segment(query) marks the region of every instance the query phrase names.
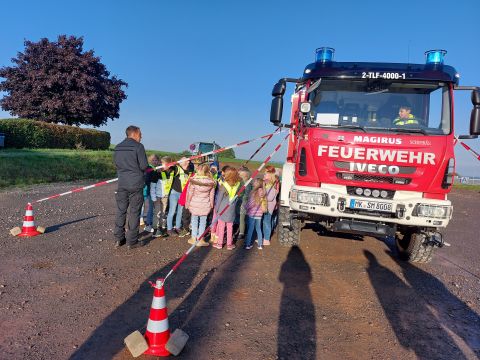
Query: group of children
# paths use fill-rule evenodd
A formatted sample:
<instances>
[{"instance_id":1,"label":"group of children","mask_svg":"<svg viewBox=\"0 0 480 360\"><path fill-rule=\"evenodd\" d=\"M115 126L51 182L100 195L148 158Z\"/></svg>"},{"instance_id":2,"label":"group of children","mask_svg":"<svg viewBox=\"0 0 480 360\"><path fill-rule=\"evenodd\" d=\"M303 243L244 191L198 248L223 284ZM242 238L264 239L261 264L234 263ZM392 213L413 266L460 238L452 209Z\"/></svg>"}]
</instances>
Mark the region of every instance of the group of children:
<instances>
[{"instance_id":1,"label":"group of children","mask_svg":"<svg viewBox=\"0 0 480 360\"><path fill-rule=\"evenodd\" d=\"M251 174L248 168L243 166L239 169L226 165L218 172L218 163L194 165L185 158L180 159L179 163L166 169L165 165L172 163L171 157L162 157L160 161L156 155L149 156L150 169L146 173L146 182L144 192L146 212L142 211L146 231L152 232L154 237L162 237L175 236L184 237L191 234L188 243L200 246L209 246L209 242L205 241L207 224L210 224L210 240L215 248L222 249L225 244L224 240L226 231L226 249L234 250L234 228L238 230L237 240L245 238L244 247L249 250L254 246L254 229L257 236L258 250L270 244L274 219L277 209L277 198L280 187L280 180L273 166L266 166L263 177L257 178L247 184ZM238 190L247 183L244 192L236 197ZM161 163L165 168L155 170Z\"/></svg>"}]
</instances>

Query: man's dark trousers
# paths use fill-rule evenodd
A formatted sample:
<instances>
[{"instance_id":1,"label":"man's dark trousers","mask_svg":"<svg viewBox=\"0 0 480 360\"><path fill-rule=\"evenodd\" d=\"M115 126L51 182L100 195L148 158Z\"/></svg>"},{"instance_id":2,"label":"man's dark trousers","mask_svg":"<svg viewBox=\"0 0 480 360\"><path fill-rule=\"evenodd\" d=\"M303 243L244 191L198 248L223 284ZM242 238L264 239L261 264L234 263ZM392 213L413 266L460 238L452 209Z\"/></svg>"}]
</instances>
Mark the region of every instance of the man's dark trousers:
<instances>
[{"instance_id":1,"label":"man's dark trousers","mask_svg":"<svg viewBox=\"0 0 480 360\"><path fill-rule=\"evenodd\" d=\"M134 245L138 240L138 234L141 210L144 199L143 198L143 188L130 190L132 189L118 188L116 194L116 199L117 207L115 224L114 235L117 241L122 242L126 240L127 245ZM128 230L125 236L125 225L127 218L127 210L128 212Z\"/></svg>"}]
</instances>

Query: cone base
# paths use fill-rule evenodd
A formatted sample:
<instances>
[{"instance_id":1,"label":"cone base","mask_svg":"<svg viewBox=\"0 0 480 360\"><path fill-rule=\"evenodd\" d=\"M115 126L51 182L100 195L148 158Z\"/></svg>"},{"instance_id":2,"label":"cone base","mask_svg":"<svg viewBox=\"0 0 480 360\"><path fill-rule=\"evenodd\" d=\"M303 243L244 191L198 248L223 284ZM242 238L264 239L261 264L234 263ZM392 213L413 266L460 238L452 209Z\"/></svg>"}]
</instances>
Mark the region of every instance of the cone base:
<instances>
[{"instance_id":1,"label":"cone base","mask_svg":"<svg viewBox=\"0 0 480 360\"><path fill-rule=\"evenodd\" d=\"M167 350L166 349L164 345L162 346L149 347L149 349L142 354L148 355L161 356L169 356L171 355L169 351Z\"/></svg>"},{"instance_id":2,"label":"cone base","mask_svg":"<svg viewBox=\"0 0 480 360\"><path fill-rule=\"evenodd\" d=\"M42 233L37 231L38 230L32 230L27 232L21 231L23 232L19 234L16 236L23 237L31 237L39 235L43 234Z\"/></svg>"}]
</instances>

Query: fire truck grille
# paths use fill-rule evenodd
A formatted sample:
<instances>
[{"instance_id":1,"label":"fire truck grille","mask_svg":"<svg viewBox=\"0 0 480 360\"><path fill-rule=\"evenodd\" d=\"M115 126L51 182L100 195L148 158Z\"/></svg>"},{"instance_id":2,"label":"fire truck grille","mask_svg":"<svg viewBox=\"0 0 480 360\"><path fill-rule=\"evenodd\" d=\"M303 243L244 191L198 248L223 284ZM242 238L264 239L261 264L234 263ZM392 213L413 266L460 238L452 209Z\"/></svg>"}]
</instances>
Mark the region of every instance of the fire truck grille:
<instances>
[{"instance_id":1,"label":"fire truck grille","mask_svg":"<svg viewBox=\"0 0 480 360\"><path fill-rule=\"evenodd\" d=\"M370 183L379 183L392 184L405 185L411 182L411 178L396 178L388 176L378 176L361 174L343 173L338 172L336 175L338 179L363 182Z\"/></svg>"},{"instance_id":2,"label":"fire truck grille","mask_svg":"<svg viewBox=\"0 0 480 360\"><path fill-rule=\"evenodd\" d=\"M369 188L370 192L369 190L368 195L365 194L365 189L367 188L361 187L362 188L351 186L347 186L347 192L349 195L356 196L367 197L377 199L375 198L384 199L390 199L390 200L394 198L395 192L394 190L389 190L381 189ZM361 189L360 193L357 189ZM375 195L375 190L377 190L376 194ZM378 194L381 193L381 195Z\"/></svg>"}]
</instances>

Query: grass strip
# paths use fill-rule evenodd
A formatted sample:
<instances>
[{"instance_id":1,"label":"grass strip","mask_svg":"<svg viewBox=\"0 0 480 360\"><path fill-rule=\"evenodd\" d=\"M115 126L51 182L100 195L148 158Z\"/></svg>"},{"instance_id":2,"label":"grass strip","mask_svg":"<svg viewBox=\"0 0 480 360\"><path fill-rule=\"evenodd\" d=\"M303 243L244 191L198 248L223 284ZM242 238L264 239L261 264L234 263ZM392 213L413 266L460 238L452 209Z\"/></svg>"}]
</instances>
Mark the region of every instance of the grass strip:
<instances>
[{"instance_id":1,"label":"grass strip","mask_svg":"<svg viewBox=\"0 0 480 360\"><path fill-rule=\"evenodd\" d=\"M42 149L2 149L0 152L0 189L12 187L20 187L38 184L61 182L68 182L82 180L102 180L116 178L116 172L113 160L113 150L98 150ZM160 157L165 155L169 155L175 159L179 159L182 155L175 153L152 150L148 150L146 155L156 154ZM227 162L240 165L245 160L239 159L234 159L220 158L221 163ZM260 164L259 162L251 161L251 165Z\"/></svg>"}]
</instances>

